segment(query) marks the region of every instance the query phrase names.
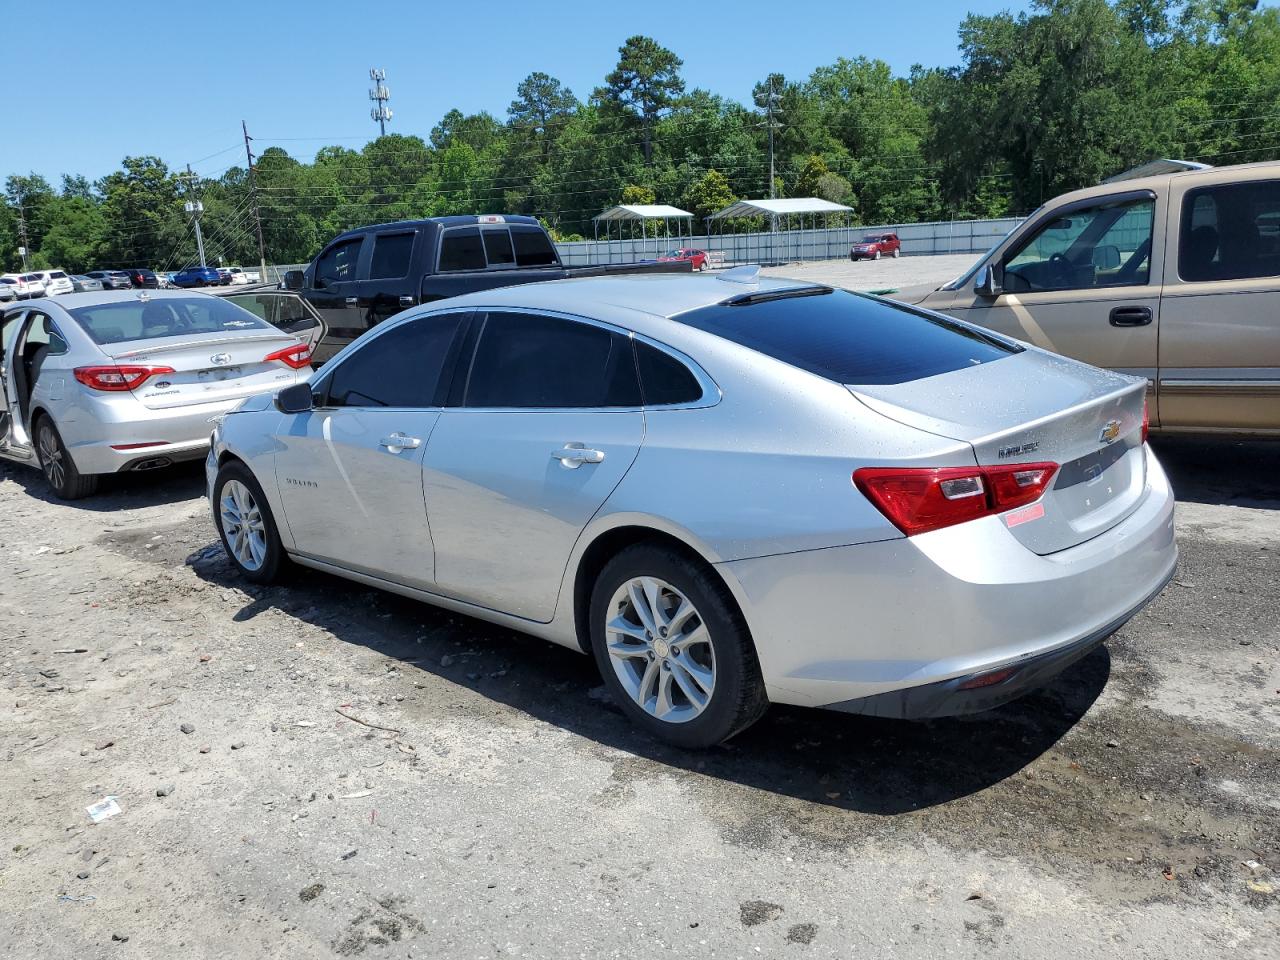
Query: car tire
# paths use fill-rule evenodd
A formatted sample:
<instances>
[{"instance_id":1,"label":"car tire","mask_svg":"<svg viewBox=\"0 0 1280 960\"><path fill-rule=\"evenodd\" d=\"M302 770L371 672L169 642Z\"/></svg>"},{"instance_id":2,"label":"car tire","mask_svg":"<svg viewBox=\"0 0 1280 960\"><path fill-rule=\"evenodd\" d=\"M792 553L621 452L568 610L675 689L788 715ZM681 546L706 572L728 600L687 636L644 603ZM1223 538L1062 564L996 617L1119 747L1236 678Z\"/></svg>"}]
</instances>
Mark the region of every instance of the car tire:
<instances>
[{"instance_id":1,"label":"car tire","mask_svg":"<svg viewBox=\"0 0 1280 960\"><path fill-rule=\"evenodd\" d=\"M99 477L93 474L82 474L76 466L52 420L47 414L41 414L35 425L35 448L42 472L54 493L59 499L68 501L85 498L95 493L98 487Z\"/></svg>"},{"instance_id":2,"label":"car tire","mask_svg":"<svg viewBox=\"0 0 1280 960\"><path fill-rule=\"evenodd\" d=\"M278 582L289 564L269 504L261 486L252 473L242 462L233 460L225 464L218 472L213 487L211 504L214 522L226 554L241 575L252 582L263 584Z\"/></svg>"},{"instance_id":3,"label":"car tire","mask_svg":"<svg viewBox=\"0 0 1280 960\"><path fill-rule=\"evenodd\" d=\"M768 702L754 645L744 620L724 582L707 566L663 545L640 544L625 549L607 563L594 584L589 611L592 650L606 686L627 717L651 735L684 748L704 748L723 742L751 725L767 710ZM656 633L647 632L643 626L657 609ZM668 623L680 633L667 636ZM686 609L677 625L675 614Z\"/></svg>"},{"instance_id":4,"label":"car tire","mask_svg":"<svg viewBox=\"0 0 1280 960\"><path fill-rule=\"evenodd\" d=\"M873 259L880 260L882 257L881 251L877 250L873 254Z\"/></svg>"},{"instance_id":5,"label":"car tire","mask_svg":"<svg viewBox=\"0 0 1280 960\"><path fill-rule=\"evenodd\" d=\"M900 249L895 249L892 253L892 257L897 260L900 256Z\"/></svg>"}]
</instances>

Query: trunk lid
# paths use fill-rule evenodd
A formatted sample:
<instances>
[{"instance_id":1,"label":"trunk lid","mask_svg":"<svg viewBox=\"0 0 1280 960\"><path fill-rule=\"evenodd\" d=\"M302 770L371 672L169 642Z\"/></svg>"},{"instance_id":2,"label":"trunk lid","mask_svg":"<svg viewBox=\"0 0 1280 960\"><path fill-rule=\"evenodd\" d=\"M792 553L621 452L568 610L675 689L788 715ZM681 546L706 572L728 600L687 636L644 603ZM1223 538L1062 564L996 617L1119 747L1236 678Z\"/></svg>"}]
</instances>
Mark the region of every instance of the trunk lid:
<instances>
[{"instance_id":1,"label":"trunk lid","mask_svg":"<svg viewBox=\"0 0 1280 960\"><path fill-rule=\"evenodd\" d=\"M294 337L268 331L230 337L222 333L104 345L102 349L108 352L117 363L172 367L174 372L153 376L132 392L149 409L169 409L183 406L242 398L295 382L300 372L279 360L267 361L266 356L300 342Z\"/></svg>"},{"instance_id":2,"label":"trunk lid","mask_svg":"<svg viewBox=\"0 0 1280 960\"><path fill-rule=\"evenodd\" d=\"M1038 350L1030 349L998 361L901 384L848 386L859 400L882 415L924 431L969 443L979 465L1054 462L1060 467L1045 495L1036 503L1001 515L1013 536L1041 556L1074 546L1108 530L1138 508L1146 492L1146 462L1141 440L1146 381L1099 369Z\"/></svg>"}]
</instances>

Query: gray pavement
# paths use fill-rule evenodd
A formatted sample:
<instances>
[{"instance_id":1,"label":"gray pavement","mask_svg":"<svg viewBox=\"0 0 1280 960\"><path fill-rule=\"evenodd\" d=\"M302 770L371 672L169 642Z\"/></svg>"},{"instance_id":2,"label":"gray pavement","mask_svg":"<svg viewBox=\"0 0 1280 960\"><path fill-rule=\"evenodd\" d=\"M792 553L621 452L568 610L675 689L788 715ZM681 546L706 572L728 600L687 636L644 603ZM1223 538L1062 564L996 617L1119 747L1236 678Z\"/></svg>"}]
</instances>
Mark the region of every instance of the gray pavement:
<instances>
[{"instance_id":1,"label":"gray pavement","mask_svg":"<svg viewBox=\"0 0 1280 960\"><path fill-rule=\"evenodd\" d=\"M889 258L878 261L866 260L855 262L847 260L806 261L765 268L763 274L824 283L840 287L859 290L875 290L927 283L943 284L963 273L979 259L977 254Z\"/></svg>"}]
</instances>

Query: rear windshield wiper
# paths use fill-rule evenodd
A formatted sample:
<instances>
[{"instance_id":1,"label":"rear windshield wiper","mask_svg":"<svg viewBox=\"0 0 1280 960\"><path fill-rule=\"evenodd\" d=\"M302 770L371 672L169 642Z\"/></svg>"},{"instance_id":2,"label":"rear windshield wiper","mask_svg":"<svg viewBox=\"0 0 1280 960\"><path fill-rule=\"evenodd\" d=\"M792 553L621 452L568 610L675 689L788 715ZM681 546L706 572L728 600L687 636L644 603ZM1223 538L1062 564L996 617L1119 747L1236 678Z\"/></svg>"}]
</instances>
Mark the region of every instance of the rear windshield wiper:
<instances>
[{"instance_id":1,"label":"rear windshield wiper","mask_svg":"<svg viewBox=\"0 0 1280 960\"><path fill-rule=\"evenodd\" d=\"M741 306L792 298L833 294L834 288L823 285L808 285L803 287L786 288L766 290L736 295L721 302L722 306Z\"/></svg>"}]
</instances>

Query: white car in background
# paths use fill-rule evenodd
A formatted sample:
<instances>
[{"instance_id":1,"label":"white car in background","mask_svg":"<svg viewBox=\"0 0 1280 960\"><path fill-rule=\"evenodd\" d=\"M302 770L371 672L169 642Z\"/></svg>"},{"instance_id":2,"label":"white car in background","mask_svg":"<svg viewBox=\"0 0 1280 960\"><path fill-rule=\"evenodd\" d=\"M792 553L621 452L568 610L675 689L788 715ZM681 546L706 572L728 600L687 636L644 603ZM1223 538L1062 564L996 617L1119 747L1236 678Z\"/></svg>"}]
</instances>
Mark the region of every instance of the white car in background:
<instances>
[{"instance_id":1,"label":"white car in background","mask_svg":"<svg viewBox=\"0 0 1280 960\"><path fill-rule=\"evenodd\" d=\"M17 279L8 276L4 276L0 278L0 302L9 302L18 299L17 286Z\"/></svg>"},{"instance_id":2,"label":"white car in background","mask_svg":"<svg viewBox=\"0 0 1280 960\"><path fill-rule=\"evenodd\" d=\"M44 293L49 296L65 294L74 292L74 286L68 274L63 270L47 270L43 271L37 271L34 275L40 278L43 284Z\"/></svg>"},{"instance_id":3,"label":"white car in background","mask_svg":"<svg viewBox=\"0 0 1280 960\"><path fill-rule=\"evenodd\" d=\"M256 272L251 274L246 272L243 268L237 267L230 267L228 268L218 268L219 275L224 278L229 278L230 285L246 285L252 282L258 282L259 277Z\"/></svg>"}]
</instances>

